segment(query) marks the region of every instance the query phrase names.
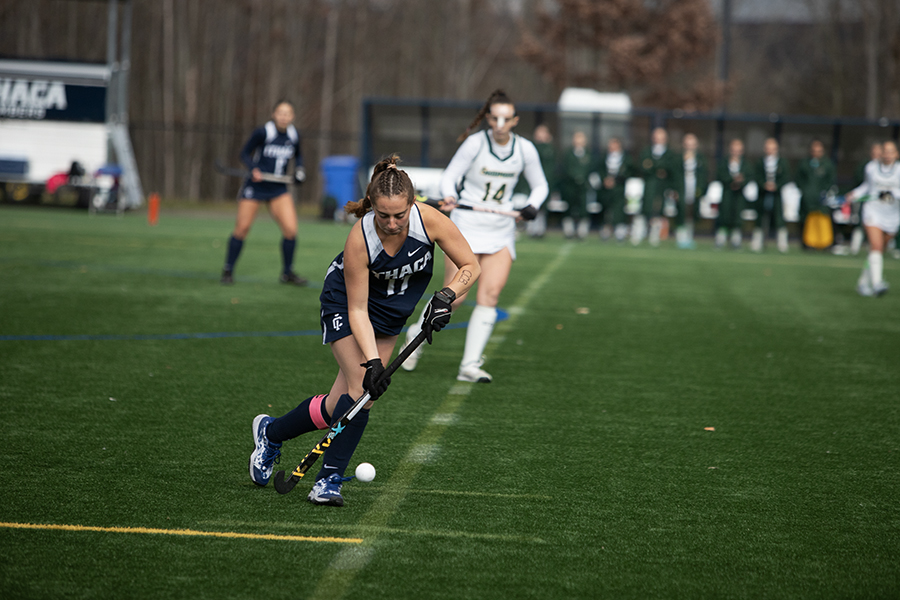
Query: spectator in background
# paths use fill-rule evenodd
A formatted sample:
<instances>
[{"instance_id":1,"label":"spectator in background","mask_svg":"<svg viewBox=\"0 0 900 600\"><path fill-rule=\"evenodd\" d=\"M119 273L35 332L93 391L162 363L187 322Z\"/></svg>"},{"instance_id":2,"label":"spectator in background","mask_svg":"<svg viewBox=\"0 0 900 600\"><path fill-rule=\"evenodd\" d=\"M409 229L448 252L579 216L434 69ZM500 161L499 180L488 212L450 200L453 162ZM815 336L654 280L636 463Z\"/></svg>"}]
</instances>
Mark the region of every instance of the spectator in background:
<instances>
[{"instance_id":1,"label":"spectator in background","mask_svg":"<svg viewBox=\"0 0 900 600\"><path fill-rule=\"evenodd\" d=\"M748 182L752 180L753 175L751 166L744 156L744 145L741 139L732 139L729 145L729 154L720 163L717 170L717 179L722 183L723 191L719 211L716 238L716 247L721 248L725 246L730 230L730 239L733 249L740 249L742 242L742 214L745 204L744 189Z\"/></svg>"},{"instance_id":2,"label":"spectator in background","mask_svg":"<svg viewBox=\"0 0 900 600\"><path fill-rule=\"evenodd\" d=\"M674 169L673 177L675 184L675 195L677 202L677 214L675 218L676 230L676 240L678 248L691 249L695 247L693 237L695 220L699 217L699 200L706 192L709 182L709 166L706 157L698 151L699 143L696 135L689 133L682 138L682 154Z\"/></svg>"},{"instance_id":3,"label":"spectator in background","mask_svg":"<svg viewBox=\"0 0 900 600\"><path fill-rule=\"evenodd\" d=\"M801 232L804 228L807 218L811 212L818 212L824 214L831 220L831 209L823 203L827 193L836 183L836 171L834 163L825 156L825 149L823 143L816 139L811 142L809 148L809 157L798 164L795 181L801 192L800 216Z\"/></svg>"},{"instance_id":4,"label":"spectator in background","mask_svg":"<svg viewBox=\"0 0 900 600\"><path fill-rule=\"evenodd\" d=\"M562 200L568 205L562 221L564 235L568 238L577 237L584 240L590 230L590 217L587 211L587 196L590 188L589 177L595 166L593 155L587 148L587 137L583 131L576 131L572 138L572 145L563 155L558 176L558 183Z\"/></svg>"},{"instance_id":5,"label":"spectator in background","mask_svg":"<svg viewBox=\"0 0 900 600\"><path fill-rule=\"evenodd\" d=\"M784 218L781 196L781 188L790 181L790 170L786 160L779 156L779 142L774 138L767 138L764 144L764 155L758 161L755 171L755 178L760 192L756 204L757 218L750 249L755 252L762 252L772 227L777 231L777 242L779 251L783 253L788 252L788 232Z\"/></svg>"},{"instance_id":6,"label":"spectator in background","mask_svg":"<svg viewBox=\"0 0 900 600\"><path fill-rule=\"evenodd\" d=\"M625 240L628 230L627 220L625 212L625 180L633 176L634 167L629 157L623 150L622 142L619 138L613 137L607 142L607 151L598 164L598 173L601 179L601 183L598 198L603 207L603 227L608 238L610 229L617 241L621 242Z\"/></svg>"},{"instance_id":7,"label":"spectator in background","mask_svg":"<svg viewBox=\"0 0 900 600\"><path fill-rule=\"evenodd\" d=\"M651 145L642 152L639 159L641 176L645 179L645 183L641 214L636 216L632 232L632 243L636 245L642 241L646 233L647 225L650 224L649 241L652 246L658 246L663 225L663 213L666 192L674 188L673 173L679 159L676 154L668 148L668 133L663 127L656 127L651 134Z\"/></svg>"},{"instance_id":8,"label":"spectator in background","mask_svg":"<svg viewBox=\"0 0 900 600\"><path fill-rule=\"evenodd\" d=\"M558 192L555 183L557 156L556 149L553 143L553 137L547 125L541 124L536 127L533 134L533 143L538 153L542 167L550 189L550 195ZM542 206L537 216L534 220L526 222L526 231L530 237L541 237L545 234L547 225L547 216L546 207ZM520 178L514 192L516 194L522 194L526 196L530 193L530 186L525 178Z\"/></svg>"}]
</instances>

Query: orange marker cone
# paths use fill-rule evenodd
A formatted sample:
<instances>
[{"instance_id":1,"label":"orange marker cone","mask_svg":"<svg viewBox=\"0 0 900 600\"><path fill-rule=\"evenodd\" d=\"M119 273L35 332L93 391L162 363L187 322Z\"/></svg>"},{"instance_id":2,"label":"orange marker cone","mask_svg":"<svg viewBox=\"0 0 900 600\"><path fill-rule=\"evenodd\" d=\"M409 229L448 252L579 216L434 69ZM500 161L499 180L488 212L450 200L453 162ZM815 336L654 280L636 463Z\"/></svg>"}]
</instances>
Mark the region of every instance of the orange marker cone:
<instances>
[{"instance_id":1,"label":"orange marker cone","mask_svg":"<svg viewBox=\"0 0 900 600\"><path fill-rule=\"evenodd\" d=\"M149 225L154 226L158 225L159 207L160 199L158 193L151 193L148 199L148 221Z\"/></svg>"}]
</instances>

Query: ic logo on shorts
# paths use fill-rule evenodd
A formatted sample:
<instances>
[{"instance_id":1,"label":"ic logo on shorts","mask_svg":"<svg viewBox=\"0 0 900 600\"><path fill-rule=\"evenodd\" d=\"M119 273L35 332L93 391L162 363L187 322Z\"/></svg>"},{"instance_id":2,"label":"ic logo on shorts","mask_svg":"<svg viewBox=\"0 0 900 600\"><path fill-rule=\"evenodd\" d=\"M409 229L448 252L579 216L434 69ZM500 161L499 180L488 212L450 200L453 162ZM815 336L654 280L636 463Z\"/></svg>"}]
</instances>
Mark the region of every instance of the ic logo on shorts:
<instances>
[{"instance_id":1,"label":"ic logo on shorts","mask_svg":"<svg viewBox=\"0 0 900 600\"><path fill-rule=\"evenodd\" d=\"M342 315L338 314L333 317L332 322L332 326L335 331L340 331L343 325L342 320Z\"/></svg>"}]
</instances>

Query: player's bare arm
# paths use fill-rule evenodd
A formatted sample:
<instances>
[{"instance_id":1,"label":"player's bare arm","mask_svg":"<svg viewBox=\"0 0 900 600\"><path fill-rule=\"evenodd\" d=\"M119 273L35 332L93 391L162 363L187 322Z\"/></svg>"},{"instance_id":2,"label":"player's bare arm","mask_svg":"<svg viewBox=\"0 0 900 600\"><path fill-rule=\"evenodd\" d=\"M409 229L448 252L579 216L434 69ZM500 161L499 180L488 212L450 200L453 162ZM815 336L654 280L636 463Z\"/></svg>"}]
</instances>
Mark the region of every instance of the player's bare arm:
<instances>
[{"instance_id":1,"label":"player's bare arm","mask_svg":"<svg viewBox=\"0 0 900 600\"><path fill-rule=\"evenodd\" d=\"M476 257L464 237L450 219L433 208L420 202L420 211L427 230L435 242L458 269L457 273L448 285L459 298L466 294L481 274L481 269Z\"/></svg>"},{"instance_id":2,"label":"player's bare arm","mask_svg":"<svg viewBox=\"0 0 900 600\"><path fill-rule=\"evenodd\" d=\"M361 222L357 222L353 227L345 244L344 253L344 275L346 287L348 304L348 318L353 335L367 360L379 358L374 330L369 319L368 308L368 256L362 231Z\"/></svg>"}]
</instances>

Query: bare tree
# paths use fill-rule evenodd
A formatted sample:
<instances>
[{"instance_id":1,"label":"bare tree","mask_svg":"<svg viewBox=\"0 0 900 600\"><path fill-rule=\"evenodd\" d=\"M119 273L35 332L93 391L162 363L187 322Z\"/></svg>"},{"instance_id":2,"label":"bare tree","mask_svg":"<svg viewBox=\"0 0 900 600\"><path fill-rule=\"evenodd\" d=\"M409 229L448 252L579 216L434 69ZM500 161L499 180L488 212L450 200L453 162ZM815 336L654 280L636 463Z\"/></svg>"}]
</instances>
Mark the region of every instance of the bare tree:
<instances>
[{"instance_id":1,"label":"bare tree","mask_svg":"<svg viewBox=\"0 0 900 600\"><path fill-rule=\"evenodd\" d=\"M637 101L668 107L707 109L716 105L723 90L712 81L710 65L718 35L716 24L707 0L666 0L650 3L639 0L610 0L602 2L587 0L559 0L556 12L544 10L539 15L535 32L523 26L522 39L518 49L520 56L534 66L559 89L567 85L591 86L606 89L628 89Z\"/></svg>"}]
</instances>

